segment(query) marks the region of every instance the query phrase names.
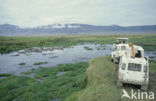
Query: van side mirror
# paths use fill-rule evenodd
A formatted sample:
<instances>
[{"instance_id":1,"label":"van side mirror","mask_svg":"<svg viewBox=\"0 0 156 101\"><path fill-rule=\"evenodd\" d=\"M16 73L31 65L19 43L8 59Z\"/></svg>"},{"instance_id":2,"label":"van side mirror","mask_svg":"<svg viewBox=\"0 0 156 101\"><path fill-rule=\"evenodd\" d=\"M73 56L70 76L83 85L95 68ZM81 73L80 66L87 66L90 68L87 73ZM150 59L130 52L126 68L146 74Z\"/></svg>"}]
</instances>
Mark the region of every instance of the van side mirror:
<instances>
[{"instance_id":1,"label":"van side mirror","mask_svg":"<svg viewBox=\"0 0 156 101\"><path fill-rule=\"evenodd\" d=\"M147 60L145 61L149 61L149 58L147 56L143 57Z\"/></svg>"}]
</instances>

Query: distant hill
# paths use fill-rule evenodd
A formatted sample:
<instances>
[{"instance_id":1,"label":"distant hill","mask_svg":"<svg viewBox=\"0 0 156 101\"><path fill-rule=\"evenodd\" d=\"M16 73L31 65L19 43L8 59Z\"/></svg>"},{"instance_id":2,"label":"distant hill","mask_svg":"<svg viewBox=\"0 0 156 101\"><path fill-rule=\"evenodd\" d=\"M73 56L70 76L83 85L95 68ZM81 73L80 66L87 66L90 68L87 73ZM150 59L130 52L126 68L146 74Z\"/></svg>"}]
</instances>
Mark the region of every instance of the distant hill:
<instances>
[{"instance_id":1,"label":"distant hill","mask_svg":"<svg viewBox=\"0 0 156 101\"><path fill-rule=\"evenodd\" d=\"M127 27L115 25L107 26L99 26L84 24L55 24L43 26L32 28L21 28L17 26L8 24L2 24L4 25L0 25L0 35L5 36L18 36L35 35L67 35L84 34L146 34L151 33L149 34L155 33L156 35L156 25L152 25L138 26L129 26Z\"/></svg>"}]
</instances>

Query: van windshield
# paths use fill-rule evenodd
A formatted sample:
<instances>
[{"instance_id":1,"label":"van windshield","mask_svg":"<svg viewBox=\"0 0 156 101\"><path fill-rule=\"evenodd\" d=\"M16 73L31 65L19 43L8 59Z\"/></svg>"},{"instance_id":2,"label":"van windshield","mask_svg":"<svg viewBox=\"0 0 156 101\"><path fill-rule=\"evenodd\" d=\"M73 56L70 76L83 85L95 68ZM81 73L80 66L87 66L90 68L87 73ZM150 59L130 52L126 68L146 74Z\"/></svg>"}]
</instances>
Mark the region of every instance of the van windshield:
<instances>
[{"instance_id":1,"label":"van windshield","mask_svg":"<svg viewBox=\"0 0 156 101\"><path fill-rule=\"evenodd\" d=\"M121 46L121 50L126 50L126 46Z\"/></svg>"},{"instance_id":2,"label":"van windshield","mask_svg":"<svg viewBox=\"0 0 156 101\"><path fill-rule=\"evenodd\" d=\"M126 39L118 39L117 42L119 43L126 44L128 40Z\"/></svg>"},{"instance_id":3,"label":"van windshield","mask_svg":"<svg viewBox=\"0 0 156 101\"><path fill-rule=\"evenodd\" d=\"M128 70L133 71L137 71L141 72L141 64L129 63L128 66Z\"/></svg>"}]
</instances>

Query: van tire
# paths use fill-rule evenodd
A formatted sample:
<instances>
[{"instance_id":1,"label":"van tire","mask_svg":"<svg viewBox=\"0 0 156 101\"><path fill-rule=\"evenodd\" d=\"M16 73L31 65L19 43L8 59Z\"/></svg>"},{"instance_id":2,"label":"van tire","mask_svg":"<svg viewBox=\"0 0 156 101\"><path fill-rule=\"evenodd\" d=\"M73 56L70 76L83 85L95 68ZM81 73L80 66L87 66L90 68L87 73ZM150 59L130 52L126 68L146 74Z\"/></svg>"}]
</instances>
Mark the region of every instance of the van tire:
<instances>
[{"instance_id":1,"label":"van tire","mask_svg":"<svg viewBox=\"0 0 156 101\"><path fill-rule=\"evenodd\" d=\"M122 82L118 80L117 82L117 86L118 86L122 87L123 85L123 83Z\"/></svg>"},{"instance_id":2,"label":"van tire","mask_svg":"<svg viewBox=\"0 0 156 101\"><path fill-rule=\"evenodd\" d=\"M115 58L114 57L114 62L115 64L119 64L119 59Z\"/></svg>"},{"instance_id":3,"label":"van tire","mask_svg":"<svg viewBox=\"0 0 156 101\"><path fill-rule=\"evenodd\" d=\"M114 61L111 57L111 62L115 62Z\"/></svg>"},{"instance_id":4,"label":"van tire","mask_svg":"<svg viewBox=\"0 0 156 101\"><path fill-rule=\"evenodd\" d=\"M141 85L141 90L146 91L148 90L148 85Z\"/></svg>"},{"instance_id":5,"label":"van tire","mask_svg":"<svg viewBox=\"0 0 156 101\"><path fill-rule=\"evenodd\" d=\"M118 63L119 65L120 59L120 58L119 56Z\"/></svg>"},{"instance_id":6,"label":"van tire","mask_svg":"<svg viewBox=\"0 0 156 101\"><path fill-rule=\"evenodd\" d=\"M117 64L117 60L118 59L114 58L114 63Z\"/></svg>"}]
</instances>

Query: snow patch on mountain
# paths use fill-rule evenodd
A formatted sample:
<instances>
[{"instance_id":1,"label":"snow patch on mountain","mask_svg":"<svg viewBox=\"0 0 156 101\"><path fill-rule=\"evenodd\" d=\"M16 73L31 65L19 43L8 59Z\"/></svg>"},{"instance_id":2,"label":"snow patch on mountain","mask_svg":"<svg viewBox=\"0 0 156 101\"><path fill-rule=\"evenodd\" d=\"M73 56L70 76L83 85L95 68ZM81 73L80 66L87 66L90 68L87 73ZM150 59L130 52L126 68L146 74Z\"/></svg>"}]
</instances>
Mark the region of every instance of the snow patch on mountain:
<instances>
[{"instance_id":1,"label":"snow patch on mountain","mask_svg":"<svg viewBox=\"0 0 156 101\"><path fill-rule=\"evenodd\" d=\"M80 25L69 25L71 24L67 25L69 29L70 28L80 28Z\"/></svg>"},{"instance_id":2,"label":"snow patch on mountain","mask_svg":"<svg viewBox=\"0 0 156 101\"><path fill-rule=\"evenodd\" d=\"M52 24L54 25L42 26L42 28L54 28L58 29L63 28L79 28L80 26L81 25L77 25L67 24Z\"/></svg>"}]
</instances>

